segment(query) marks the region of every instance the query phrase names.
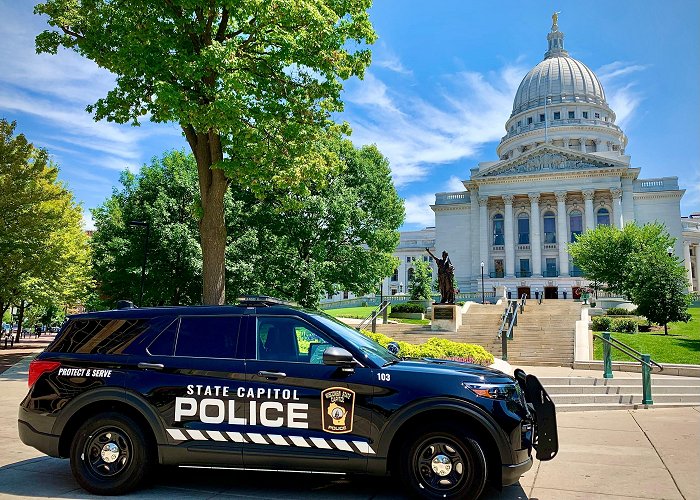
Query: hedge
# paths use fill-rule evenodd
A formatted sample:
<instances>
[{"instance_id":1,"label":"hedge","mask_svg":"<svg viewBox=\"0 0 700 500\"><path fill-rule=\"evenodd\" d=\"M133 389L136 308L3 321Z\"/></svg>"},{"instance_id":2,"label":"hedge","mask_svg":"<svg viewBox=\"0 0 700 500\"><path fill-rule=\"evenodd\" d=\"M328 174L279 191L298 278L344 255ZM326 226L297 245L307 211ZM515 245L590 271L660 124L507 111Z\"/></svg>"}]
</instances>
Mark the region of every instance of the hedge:
<instances>
[{"instance_id":1,"label":"hedge","mask_svg":"<svg viewBox=\"0 0 700 500\"><path fill-rule=\"evenodd\" d=\"M606 316L597 316L592 318L592 323L591 327L592 331L604 331L626 333L638 333L638 322L634 319L627 318L613 319Z\"/></svg>"},{"instance_id":2,"label":"hedge","mask_svg":"<svg viewBox=\"0 0 700 500\"><path fill-rule=\"evenodd\" d=\"M422 304L412 303L401 303L403 304L391 305L391 312L396 313L425 313L425 309Z\"/></svg>"},{"instance_id":3,"label":"hedge","mask_svg":"<svg viewBox=\"0 0 700 500\"><path fill-rule=\"evenodd\" d=\"M466 362L483 365L489 365L493 363L494 359L493 355L478 345L457 342L446 339L440 339L435 337L422 344L413 344L403 341L398 341L401 356L409 358L431 358L442 359ZM373 333L362 329L361 333L385 347L394 340L386 335L379 333Z\"/></svg>"},{"instance_id":4,"label":"hedge","mask_svg":"<svg viewBox=\"0 0 700 500\"><path fill-rule=\"evenodd\" d=\"M592 323L591 327L592 331L610 331L612 320L611 318L604 316L596 316L592 318Z\"/></svg>"},{"instance_id":5,"label":"hedge","mask_svg":"<svg viewBox=\"0 0 700 500\"><path fill-rule=\"evenodd\" d=\"M608 309L607 308L606 314L610 316L623 316L630 315L630 312L623 308L617 307L613 307Z\"/></svg>"}]
</instances>

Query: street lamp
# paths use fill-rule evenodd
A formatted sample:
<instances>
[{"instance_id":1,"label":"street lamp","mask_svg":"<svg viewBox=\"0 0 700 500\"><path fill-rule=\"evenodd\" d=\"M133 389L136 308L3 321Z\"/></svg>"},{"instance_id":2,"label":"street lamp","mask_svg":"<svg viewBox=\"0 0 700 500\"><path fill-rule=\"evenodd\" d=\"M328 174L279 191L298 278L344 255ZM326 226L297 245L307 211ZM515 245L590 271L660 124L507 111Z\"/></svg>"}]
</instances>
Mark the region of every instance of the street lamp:
<instances>
[{"instance_id":1,"label":"street lamp","mask_svg":"<svg viewBox=\"0 0 700 500\"><path fill-rule=\"evenodd\" d=\"M671 257L673 253L673 247L669 246L666 250L669 257Z\"/></svg>"},{"instance_id":2,"label":"street lamp","mask_svg":"<svg viewBox=\"0 0 700 500\"><path fill-rule=\"evenodd\" d=\"M150 225L148 221L139 221L133 220L128 223L129 226L133 226L144 227L146 228L144 251L142 267L141 272L141 280L140 291L139 306L141 307L143 304L143 298L145 278L145 273L147 262L148 247L149 241Z\"/></svg>"},{"instance_id":3,"label":"street lamp","mask_svg":"<svg viewBox=\"0 0 700 500\"><path fill-rule=\"evenodd\" d=\"M485 265L483 261L480 263L481 269L481 278L482 298L482 304L485 304L485 300L484 283L484 267Z\"/></svg>"},{"instance_id":4,"label":"street lamp","mask_svg":"<svg viewBox=\"0 0 700 500\"><path fill-rule=\"evenodd\" d=\"M400 282L399 285L399 292L400 294L403 293L403 282Z\"/></svg>"}]
</instances>

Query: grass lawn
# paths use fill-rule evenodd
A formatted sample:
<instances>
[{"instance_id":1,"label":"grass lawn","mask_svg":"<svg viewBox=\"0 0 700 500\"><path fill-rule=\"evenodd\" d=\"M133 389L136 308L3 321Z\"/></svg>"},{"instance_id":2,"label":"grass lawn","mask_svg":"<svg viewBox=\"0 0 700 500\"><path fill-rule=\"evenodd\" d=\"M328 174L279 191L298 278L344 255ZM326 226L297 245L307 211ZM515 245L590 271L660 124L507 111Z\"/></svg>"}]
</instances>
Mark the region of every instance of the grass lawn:
<instances>
[{"instance_id":1,"label":"grass lawn","mask_svg":"<svg viewBox=\"0 0 700 500\"><path fill-rule=\"evenodd\" d=\"M612 333L613 337L640 352L646 354L650 354L653 360L662 363L700 364L700 307L692 307L688 309L693 318L687 323L669 323L669 335L665 336L663 330L647 333L628 334L620 333ZM602 342L594 338L594 359L602 360ZM613 360L626 361L634 360L613 348Z\"/></svg>"},{"instance_id":2,"label":"grass lawn","mask_svg":"<svg viewBox=\"0 0 700 500\"><path fill-rule=\"evenodd\" d=\"M374 307L355 307L353 308L327 309L323 311L332 316L337 317L364 319L368 317L375 309ZM422 320L416 319L390 318L391 321L413 324L426 325L430 323L430 321L426 319ZM389 306L389 314L391 311L391 306Z\"/></svg>"}]
</instances>

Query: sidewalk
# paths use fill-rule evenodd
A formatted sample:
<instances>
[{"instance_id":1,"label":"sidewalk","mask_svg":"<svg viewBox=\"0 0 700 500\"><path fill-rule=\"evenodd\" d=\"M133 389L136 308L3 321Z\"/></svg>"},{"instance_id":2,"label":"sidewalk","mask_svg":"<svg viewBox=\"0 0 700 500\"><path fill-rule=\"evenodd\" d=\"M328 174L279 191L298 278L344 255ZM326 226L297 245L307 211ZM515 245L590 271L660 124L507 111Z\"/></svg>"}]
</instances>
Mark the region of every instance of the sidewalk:
<instances>
[{"instance_id":1,"label":"sidewalk","mask_svg":"<svg viewBox=\"0 0 700 500\"><path fill-rule=\"evenodd\" d=\"M44 333L38 338L33 335L31 337L21 338L19 343L14 344L12 348L4 348L0 347L0 373L2 373L28 355L42 351L47 345L53 341L56 335L55 333ZM4 341L2 345L4 346Z\"/></svg>"},{"instance_id":2,"label":"sidewalk","mask_svg":"<svg viewBox=\"0 0 700 500\"><path fill-rule=\"evenodd\" d=\"M676 408L672 409L624 410L601 412L562 413L557 415L560 446L559 456L549 462L539 462L515 484L500 492L491 488L481 497L486 500L536 499L541 500L593 499L606 500L629 498L700 500L700 408ZM153 486L124 498L314 498L323 499L331 497L377 499L401 498L400 489L391 478L351 478L327 475L241 471L180 470L164 469L155 474ZM29 356L0 376L0 499L13 497L90 498L71 477L69 461L46 457L19 442L16 424L17 406L27 391L26 379ZM575 376L582 371L566 368L531 367L530 372L544 376Z\"/></svg>"}]
</instances>

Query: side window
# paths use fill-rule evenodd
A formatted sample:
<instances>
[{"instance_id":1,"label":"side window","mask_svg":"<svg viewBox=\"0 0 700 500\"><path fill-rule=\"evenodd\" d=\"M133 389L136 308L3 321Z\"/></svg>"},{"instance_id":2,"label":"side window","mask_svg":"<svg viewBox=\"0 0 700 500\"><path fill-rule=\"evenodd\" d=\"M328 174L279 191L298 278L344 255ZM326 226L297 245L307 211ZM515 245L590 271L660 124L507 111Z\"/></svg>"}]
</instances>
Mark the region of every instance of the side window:
<instances>
[{"instance_id":1,"label":"side window","mask_svg":"<svg viewBox=\"0 0 700 500\"><path fill-rule=\"evenodd\" d=\"M323 353L328 347L337 346L334 342L330 341L326 336L314 328L296 318L284 317L259 317L257 321L257 360L300 362L316 364L323 364Z\"/></svg>"},{"instance_id":2,"label":"side window","mask_svg":"<svg viewBox=\"0 0 700 500\"><path fill-rule=\"evenodd\" d=\"M60 339L53 348L54 352L102 354L122 354L148 327L149 323L148 319L79 319L73 321L66 327L66 331L61 335Z\"/></svg>"},{"instance_id":3,"label":"side window","mask_svg":"<svg viewBox=\"0 0 700 500\"><path fill-rule=\"evenodd\" d=\"M241 320L240 316L192 316L181 318L177 338L175 356L219 358L235 358Z\"/></svg>"},{"instance_id":4,"label":"side window","mask_svg":"<svg viewBox=\"0 0 700 500\"><path fill-rule=\"evenodd\" d=\"M149 354L154 355L173 356L174 353L175 341L180 321L179 318L171 322L151 343L148 347L147 350Z\"/></svg>"}]
</instances>

